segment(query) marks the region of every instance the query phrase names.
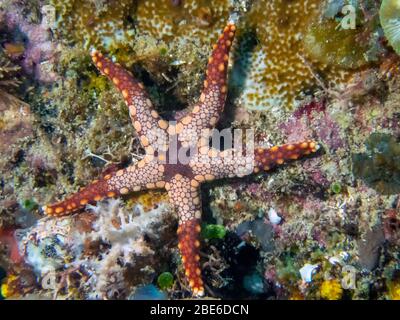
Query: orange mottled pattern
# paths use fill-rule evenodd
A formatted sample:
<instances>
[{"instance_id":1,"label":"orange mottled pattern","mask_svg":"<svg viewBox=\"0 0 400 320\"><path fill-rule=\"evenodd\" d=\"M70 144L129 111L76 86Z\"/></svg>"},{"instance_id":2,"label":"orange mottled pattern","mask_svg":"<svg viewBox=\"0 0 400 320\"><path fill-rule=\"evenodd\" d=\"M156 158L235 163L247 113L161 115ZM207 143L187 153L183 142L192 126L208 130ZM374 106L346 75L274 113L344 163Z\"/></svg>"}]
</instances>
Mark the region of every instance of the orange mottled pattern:
<instances>
[{"instance_id":1,"label":"orange mottled pattern","mask_svg":"<svg viewBox=\"0 0 400 320\"><path fill-rule=\"evenodd\" d=\"M180 224L177 231L179 243L178 246L182 256L182 260L184 267L186 276L193 291L194 295L204 295L204 290L203 281L201 277L200 261L199 248L200 247L199 234L201 230L200 223L200 219L192 219L187 221Z\"/></svg>"},{"instance_id":2,"label":"orange mottled pattern","mask_svg":"<svg viewBox=\"0 0 400 320\"><path fill-rule=\"evenodd\" d=\"M275 146L271 148L257 148L255 151L255 166L254 170L256 173L262 170L267 171L276 166L277 165L281 165L288 161L292 160L296 160L301 157L316 152L319 146L313 141L306 141L298 143L291 144L287 144L280 146Z\"/></svg>"},{"instance_id":3,"label":"orange mottled pattern","mask_svg":"<svg viewBox=\"0 0 400 320\"><path fill-rule=\"evenodd\" d=\"M95 180L89 185L81 189L76 193L60 202L44 207L44 211L49 215L58 216L62 216L78 210L82 208L88 204L92 204L103 199L103 198L108 197L108 198L113 197L117 195L116 191L109 188L106 182L106 180L111 178L111 175L106 175L103 179L99 180Z\"/></svg>"},{"instance_id":4,"label":"orange mottled pattern","mask_svg":"<svg viewBox=\"0 0 400 320\"><path fill-rule=\"evenodd\" d=\"M198 102L189 114L181 118L177 126L182 126L179 139L184 144L190 144L190 136L193 135L201 136L203 130L209 128L214 128L220 117L224 106L227 94L227 73L229 57L229 52L232 44L236 29L235 25L228 24L219 38L217 44L214 45L212 53L208 61L208 66L206 72L206 78L204 81L204 87L202 91Z\"/></svg>"}]
</instances>

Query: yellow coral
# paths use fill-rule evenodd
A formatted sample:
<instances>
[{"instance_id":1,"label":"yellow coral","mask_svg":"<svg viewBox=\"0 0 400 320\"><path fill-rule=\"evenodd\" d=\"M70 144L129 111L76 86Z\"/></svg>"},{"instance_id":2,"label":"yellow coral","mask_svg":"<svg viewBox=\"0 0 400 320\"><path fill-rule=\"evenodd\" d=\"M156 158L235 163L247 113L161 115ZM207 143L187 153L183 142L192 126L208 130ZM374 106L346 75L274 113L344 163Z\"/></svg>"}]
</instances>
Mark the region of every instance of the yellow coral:
<instances>
[{"instance_id":1,"label":"yellow coral","mask_svg":"<svg viewBox=\"0 0 400 320\"><path fill-rule=\"evenodd\" d=\"M305 300L305 298L303 294L299 291L298 290L294 290L291 294L289 298L289 300Z\"/></svg>"},{"instance_id":2,"label":"yellow coral","mask_svg":"<svg viewBox=\"0 0 400 320\"><path fill-rule=\"evenodd\" d=\"M296 106L296 101L301 99L301 92L320 84L316 74L323 73L325 79L334 84L340 84L347 80L350 72L341 68L339 64L332 65L333 59L320 60L320 56L309 54L317 44L304 41L310 34L310 27L314 25L322 25L321 37L320 42L324 44L327 39L333 34L337 37L342 37L342 31L334 33L329 27L333 24L337 25L334 20L320 22L322 1L316 0L296 0L290 1L268 0L260 0L255 3L245 20L247 25L255 30L258 45L254 48L247 70L247 77L242 96L245 107L252 110L264 110L270 108L279 108L291 109ZM341 59L344 51L346 54L350 51L354 32L346 38L346 43L341 45Z\"/></svg>"},{"instance_id":3,"label":"yellow coral","mask_svg":"<svg viewBox=\"0 0 400 320\"><path fill-rule=\"evenodd\" d=\"M309 25L318 14L320 2L319 0L294 1L262 0L256 2L250 12L244 16L244 23L256 32L258 43L251 58L250 66L243 66L249 68L243 96L245 106L251 109L263 109L273 106L290 106L301 90L315 83L315 78L303 60L304 53L301 40L306 33ZM194 39L202 44L214 41L227 19L229 12L229 2L225 0L212 1L206 0L191 0L185 1L179 6L174 6L171 1L165 0L157 1L139 1L136 14L139 34L145 34L166 41L177 37L190 40ZM240 28L239 33L245 28Z\"/></svg>"},{"instance_id":4,"label":"yellow coral","mask_svg":"<svg viewBox=\"0 0 400 320\"><path fill-rule=\"evenodd\" d=\"M155 208L156 205L158 205L163 202L167 202L168 201L168 197L167 193L158 191L150 191L146 192L133 195L131 199L129 200L128 205L139 204L143 206L144 211L150 211L150 210Z\"/></svg>"},{"instance_id":5,"label":"yellow coral","mask_svg":"<svg viewBox=\"0 0 400 320\"><path fill-rule=\"evenodd\" d=\"M249 15L249 24L254 26L259 43L254 52L246 87L245 96L249 102L250 109L263 109L276 106L290 105L302 88L312 84L315 80L302 58L304 54L301 44L301 40L314 17L318 14L319 0L293 1L264 0L256 2Z\"/></svg>"},{"instance_id":6,"label":"yellow coral","mask_svg":"<svg viewBox=\"0 0 400 320\"><path fill-rule=\"evenodd\" d=\"M168 40L172 38L182 37L190 40L195 39L200 40L203 44L207 44L211 41L214 41L225 24L228 17L229 0L217 0L213 1L207 0L187 0L176 6L169 0L158 0L156 1L138 1L137 12L138 30L140 34L147 34L159 39Z\"/></svg>"},{"instance_id":7,"label":"yellow coral","mask_svg":"<svg viewBox=\"0 0 400 320\"><path fill-rule=\"evenodd\" d=\"M389 298L392 300L400 300L400 281L397 282L393 283L392 282L389 286Z\"/></svg>"},{"instance_id":8,"label":"yellow coral","mask_svg":"<svg viewBox=\"0 0 400 320\"><path fill-rule=\"evenodd\" d=\"M1 286L1 294L4 298L8 298L16 294L16 292L14 286L11 284L18 279L16 275L11 275L7 277L5 283L4 282Z\"/></svg>"},{"instance_id":9,"label":"yellow coral","mask_svg":"<svg viewBox=\"0 0 400 320\"><path fill-rule=\"evenodd\" d=\"M332 300L337 300L341 299L343 293L343 289L342 288L339 280L333 279L331 280L325 280L322 284L320 288L320 294L323 299Z\"/></svg>"}]
</instances>

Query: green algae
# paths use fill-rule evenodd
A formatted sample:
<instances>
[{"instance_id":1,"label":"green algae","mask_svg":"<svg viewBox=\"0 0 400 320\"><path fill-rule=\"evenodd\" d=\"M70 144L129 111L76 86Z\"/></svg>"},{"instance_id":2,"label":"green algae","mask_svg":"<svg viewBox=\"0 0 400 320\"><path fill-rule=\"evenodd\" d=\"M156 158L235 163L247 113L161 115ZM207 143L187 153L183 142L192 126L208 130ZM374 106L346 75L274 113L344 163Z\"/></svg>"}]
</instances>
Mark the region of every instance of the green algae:
<instances>
[{"instance_id":1,"label":"green algae","mask_svg":"<svg viewBox=\"0 0 400 320\"><path fill-rule=\"evenodd\" d=\"M340 183L338 182L333 182L330 187L330 188L333 193L338 194L342 192L342 187Z\"/></svg>"},{"instance_id":2,"label":"green algae","mask_svg":"<svg viewBox=\"0 0 400 320\"><path fill-rule=\"evenodd\" d=\"M294 283L299 279L300 279L299 267L297 262L296 255L288 252L284 253L277 262L276 267L277 275L280 280L289 283Z\"/></svg>"},{"instance_id":3,"label":"green algae","mask_svg":"<svg viewBox=\"0 0 400 320\"><path fill-rule=\"evenodd\" d=\"M224 238L226 234L226 230L224 226L215 224L209 224L202 228L202 236L206 239L222 239Z\"/></svg>"},{"instance_id":4,"label":"green algae","mask_svg":"<svg viewBox=\"0 0 400 320\"><path fill-rule=\"evenodd\" d=\"M164 272L160 274L157 279L157 283L160 288L160 289L164 290L168 289L172 287L174 282L174 278L172 274L169 272Z\"/></svg>"},{"instance_id":5,"label":"green algae","mask_svg":"<svg viewBox=\"0 0 400 320\"><path fill-rule=\"evenodd\" d=\"M22 206L25 210L32 211L36 210L38 207L38 203L33 199L26 199L22 202Z\"/></svg>"},{"instance_id":6,"label":"green algae","mask_svg":"<svg viewBox=\"0 0 400 320\"><path fill-rule=\"evenodd\" d=\"M396 194L400 192L400 144L394 136L382 133L372 133L365 143L367 150L365 153L353 154L352 158L353 164L353 172L356 177L361 179L380 193L385 195Z\"/></svg>"},{"instance_id":7,"label":"green algae","mask_svg":"<svg viewBox=\"0 0 400 320\"><path fill-rule=\"evenodd\" d=\"M309 56L313 59L329 66L334 66L346 69L356 69L364 66L367 62L364 55L368 49L368 45L363 42L358 40L363 29L337 29L337 23L333 20L328 20L323 23L319 23L311 25L303 41L305 50Z\"/></svg>"}]
</instances>

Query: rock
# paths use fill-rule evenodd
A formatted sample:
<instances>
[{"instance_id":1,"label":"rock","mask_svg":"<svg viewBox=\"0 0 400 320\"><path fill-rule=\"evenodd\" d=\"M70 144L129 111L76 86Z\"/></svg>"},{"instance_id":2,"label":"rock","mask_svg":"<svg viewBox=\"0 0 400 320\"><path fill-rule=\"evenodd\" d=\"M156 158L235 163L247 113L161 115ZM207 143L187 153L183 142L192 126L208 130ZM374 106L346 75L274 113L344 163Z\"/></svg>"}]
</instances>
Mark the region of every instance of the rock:
<instances>
[{"instance_id":1,"label":"rock","mask_svg":"<svg viewBox=\"0 0 400 320\"><path fill-rule=\"evenodd\" d=\"M371 230L366 233L365 238L358 241L358 245L359 249L358 251L359 259L361 266L369 271L372 271L377 268L381 251L381 247L385 240L384 233L381 225L375 227Z\"/></svg>"},{"instance_id":2,"label":"rock","mask_svg":"<svg viewBox=\"0 0 400 320\"><path fill-rule=\"evenodd\" d=\"M241 236L250 231L257 239L262 248L262 250L267 252L274 250L273 238L273 234L274 234L272 225L265 223L263 219L259 219L252 221L247 221L240 224L237 228L236 233Z\"/></svg>"}]
</instances>

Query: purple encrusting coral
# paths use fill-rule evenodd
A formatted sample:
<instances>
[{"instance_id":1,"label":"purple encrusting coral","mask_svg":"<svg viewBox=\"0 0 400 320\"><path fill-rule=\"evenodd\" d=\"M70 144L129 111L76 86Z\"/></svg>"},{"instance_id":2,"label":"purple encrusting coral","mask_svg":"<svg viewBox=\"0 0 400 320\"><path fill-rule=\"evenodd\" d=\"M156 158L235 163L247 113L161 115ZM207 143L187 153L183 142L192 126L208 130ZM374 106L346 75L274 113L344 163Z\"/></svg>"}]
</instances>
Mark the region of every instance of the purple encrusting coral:
<instances>
[{"instance_id":1,"label":"purple encrusting coral","mask_svg":"<svg viewBox=\"0 0 400 320\"><path fill-rule=\"evenodd\" d=\"M344 147L345 142L343 138L341 137L342 133L340 126L332 117L326 109L326 101L312 101L301 106L294 112L292 117L284 123L279 126L282 131L288 138L288 142L295 141L298 139L308 139L312 137L316 138L329 148L329 150L334 151L340 148Z\"/></svg>"},{"instance_id":2,"label":"purple encrusting coral","mask_svg":"<svg viewBox=\"0 0 400 320\"><path fill-rule=\"evenodd\" d=\"M57 44L51 38L51 31L47 20L43 18L41 23L28 22L25 15L20 10L16 4L3 13L5 25L9 31L15 34L21 33L24 39L24 44L25 49L22 55L20 63L26 73L33 75L39 81L47 83L51 83L57 80L59 76L57 74L53 69L53 64L55 63L57 51Z\"/></svg>"}]
</instances>

